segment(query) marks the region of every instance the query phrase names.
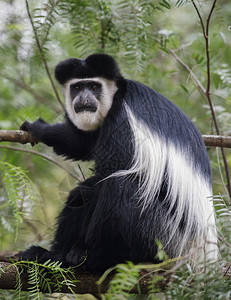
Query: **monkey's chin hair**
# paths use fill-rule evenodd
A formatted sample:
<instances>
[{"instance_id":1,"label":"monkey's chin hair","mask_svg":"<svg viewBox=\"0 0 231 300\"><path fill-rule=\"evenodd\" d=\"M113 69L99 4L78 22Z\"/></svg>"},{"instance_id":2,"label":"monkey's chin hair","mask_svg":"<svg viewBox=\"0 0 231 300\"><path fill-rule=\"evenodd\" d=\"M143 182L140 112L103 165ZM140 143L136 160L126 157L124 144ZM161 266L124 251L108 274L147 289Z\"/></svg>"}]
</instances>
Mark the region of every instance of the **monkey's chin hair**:
<instances>
[{"instance_id":1,"label":"monkey's chin hair","mask_svg":"<svg viewBox=\"0 0 231 300\"><path fill-rule=\"evenodd\" d=\"M78 129L85 131L93 131L97 129L101 126L103 122L103 118L101 118L97 108L97 111L95 112L86 111L80 112L72 116L72 121Z\"/></svg>"}]
</instances>

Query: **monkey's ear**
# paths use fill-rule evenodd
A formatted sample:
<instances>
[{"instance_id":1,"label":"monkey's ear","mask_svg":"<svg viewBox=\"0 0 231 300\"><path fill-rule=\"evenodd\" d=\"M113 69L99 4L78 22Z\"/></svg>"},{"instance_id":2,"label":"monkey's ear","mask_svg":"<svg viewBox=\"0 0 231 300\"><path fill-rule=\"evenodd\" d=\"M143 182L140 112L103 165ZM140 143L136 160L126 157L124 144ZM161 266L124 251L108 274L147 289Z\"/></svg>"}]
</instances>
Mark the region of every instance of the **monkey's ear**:
<instances>
[{"instance_id":1,"label":"monkey's ear","mask_svg":"<svg viewBox=\"0 0 231 300\"><path fill-rule=\"evenodd\" d=\"M74 58L70 58L60 62L55 69L55 76L59 83L63 85L65 83L69 80L73 78L84 78L103 77L107 79L116 81L122 78L118 67L116 62L111 56L104 54L94 54L87 57L86 59L82 60Z\"/></svg>"},{"instance_id":2,"label":"monkey's ear","mask_svg":"<svg viewBox=\"0 0 231 300\"><path fill-rule=\"evenodd\" d=\"M106 54L92 54L85 59L86 66L97 76L103 77L108 79L110 80L114 80L120 77L121 77L121 75L118 67L117 64L114 59L110 56Z\"/></svg>"},{"instance_id":3,"label":"monkey's ear","mask_svg":"<svg viewBox=\"0 0 231 300\"><path fill-rule=\"evenodd\" d=\"M70 58L63 61L62 61L56 66L55 71L55 77L59 83L63 85L66 82L70 79L73 78L75 78L75 70L81 68L81 60L74 58Z\"/></svg>"}]
</instances>

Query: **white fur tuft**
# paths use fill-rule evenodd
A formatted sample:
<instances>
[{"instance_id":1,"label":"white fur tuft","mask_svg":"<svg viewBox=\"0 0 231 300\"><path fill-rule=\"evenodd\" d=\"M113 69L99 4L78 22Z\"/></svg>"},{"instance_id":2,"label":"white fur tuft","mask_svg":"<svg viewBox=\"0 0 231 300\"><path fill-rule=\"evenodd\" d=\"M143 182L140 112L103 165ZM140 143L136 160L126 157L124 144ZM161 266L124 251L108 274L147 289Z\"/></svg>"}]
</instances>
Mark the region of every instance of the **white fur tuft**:
<instances>
[{"instance_id":1,"label":"white fur tuft","mask_svg":"<svg viewBox=\"0 0 231 300\"><path fill-rule=\"evenodd\" d=\"M125 105L129 121L133 134L134 151L135 151L132 165L129 170L121 170L111 176L128 176L135 173L140 180L138 193L139 197L139 204L142 205L142 214L150 209L159 209L151 213L156 214L155 221L159 228L162 228L157 238L161 241L167 252L171 253L171 256L178 256L189 253L195 261L202 260L206 252L206 258L215 260L217 257L217 238L213 206L209 198L212 194L210 184L203 175L200 170L196 169L195 165L190 157L187 153L187 149L183 149L172 142L165 140L155 132L151 131L144 123L140 121L134 116L129 107ZM167 195L163 201L163 205L155 203L160 192L164 179L168 184ZM179 230L182 220L184 215L184 230ZM171 203L169 209L164 208L164 203Z\"/></svg>"},{"instance_id":2,"label":"white fur tuft","mask_svg":"<svg viewBox=\"0 0 231 300\"><path fill-rule=\"evenodd\" d=\"M69 80L64 86L64 90L65 100L66 111L68 116L72 122L78 129L86 131L91 131L95 130L102 125L102 124L110 109L112 105L114 96L118 88L116 86L114 81L105 79L106 78L95 77L97 78L73 79ZM81 81L94 81L102 85L102 94L98 102L98 106L96 112L91 112L87 111L81 112L77 114L74 109L73 105L73 101L70 94L70 85L74 83L80 82Z\"/></svg>"}]
</instances>

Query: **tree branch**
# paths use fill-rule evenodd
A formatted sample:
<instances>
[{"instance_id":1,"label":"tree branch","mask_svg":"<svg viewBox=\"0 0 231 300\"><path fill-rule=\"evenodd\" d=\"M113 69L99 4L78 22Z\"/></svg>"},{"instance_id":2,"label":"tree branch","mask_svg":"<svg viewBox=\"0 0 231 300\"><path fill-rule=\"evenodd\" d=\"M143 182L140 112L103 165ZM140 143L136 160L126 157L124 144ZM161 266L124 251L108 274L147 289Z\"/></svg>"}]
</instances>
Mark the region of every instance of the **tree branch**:
<instances>
[{"instance_id":1,"label":"tree branch","mask_svg":"<svg viewBox=\"0 0 231 300\"><path fill-rule=\"evenodd\" d=\"M111 272L102 280L102 273L91 273L77 268L75 274L77 281L75 285L71 286L72 291L78 294L84 294L88 293L96 295L97 294L106 293L109 286L109 284L115 273L116 272ZM0 289L9 290L14 290L16 286L17 282L17 277L19 273L19 269L12 264L12 260L17 261L18 257L18 253L14 252L15 253L6 252L0 253ZM142 294L148 294L148 281L152 278L148 275L148 271L140 271L139 290ZM28 291L31 286L28 282L28 279L25 272L20 275L20 279L22 284L21 291ZM59 292L64 293L71 293L67 286L63 286ZM168 280L165 279L161 281L160 285L162 289L166 286ZM57 292L54 285L51 285L51 292ZM130 292L133 293L139 293L136 287ZM49 292L41 287L41 292ZM97 282L101 279L100 283ZM10 261L9 256L11 259Z\"/></svg>"},{"instance_id":2,"label":"tree branch","mask_svg":"<svg viewBox=\"0 0 231 300\"><path fill-rule=\"evenodd\" d=\"M0 142L5 142L3 141L10 142L17 142L23 144L29 143L34 144L38 143L39 141L36 139L28 132L20 130L0 130Z\"/></svg>"},{"instance_id":3,"label":"tree branch","mask_svg":"<svg viewBox=\"0 0 231 300\"><path fill-rule=\"evenodd\" d=\"M115 274L114 271L106 273L102 274L98 273L98 274L88 272L77 268L75 274L77 281L75 285L71 286L72 292L79 294L84 294L89 293L95 295L106 293L109 287L109 284ZM150 281L154 275L154 272L157 275L161 275L163 278L159 280L156 287L161 291L165 290L168 284L172 274L175 272L178 267L168 268L165 271L163 268L159 269L157 264L157 269L155 270L155 265L137 265L139 272L139 279L137 283L140 289L134 288L129 293L138 294L147 294L150 288ZM2 252L0 255L0 289L10 290L14 290L17 284L18 268L12 264L12 260L17 261L18 253ZM20 275L20 280L22 284L21 289L23 291L28 291L31 287L28 282L28 279L25 272ZM224 277L229 278L231 277L231 264L227 264L227 266L223 267L221 271L222 271ZM63 286L59 292L66 293L71 293L67 286ZM51 292L58 292L55 289L55 285L50 285L51 289ZM49 292L41 288L40 289L41 292ZM166 267L170 265L166 262ZM11 260L8 258L11 257Z\"/></svg>"},{"instance_id":4,"label":"tree branch","mask_svg":"<svg viewBox=\"0 0 231 300\"><path fill-rule=\"evenodd\" d=\"M88 293L93 294L99 294L99 289L101 293L105 293L107 290L109 282L112 277L107 278L100 287L97 285L97 281L101 278L101 274L94 274L87 272L79 272L75 274L78 281L75 285L71 287L73 291L78 294L84 294ZM0 289L9 290L14 290L16 286L18 273L19 272L16 266L13 266L12 263L0 262L0 267L4 272L0 272ZM21 291L28 291L31 286L28 282L27 276L24 274L22 274L20 279L22 284ZM65 286L58 292L65 293L70 293L69 288ZM54 287L54 285L51 285L51 292L57 292ZM41 288L41 292L49 292Z\"/></svg>"},{"instance_id":5,"label":"tree branch","mask_svg":"<svg viewBox=\"0 0 231 300\"><path fill-rule=\"evenodd\" d=\"M0 142L17 142L23 144L29 143L34 144L38 143L39 141L33 138L33 137L30 133L20 130L0 130ZM218 135L204 135L202 136L206 146L231 148L231 137ZM50 161L54 162L54 160L48 156L32 150L19 148L10 146L0 146L1 148L5 148L18 151L30 152L28 153L39 155L46 159L50 160Z\"/></svg>"},{"instance_id":6,"label":"tree branch","mask_svg":"<svg viewBox=\"0 0 231 300\"><path fill-rule=\"evenodd\" d=\"M215 147L220 147L231 148L231 137L224 136L218 135L202 135L203 139L206 146Z\"/></svg>"}]
</instances>

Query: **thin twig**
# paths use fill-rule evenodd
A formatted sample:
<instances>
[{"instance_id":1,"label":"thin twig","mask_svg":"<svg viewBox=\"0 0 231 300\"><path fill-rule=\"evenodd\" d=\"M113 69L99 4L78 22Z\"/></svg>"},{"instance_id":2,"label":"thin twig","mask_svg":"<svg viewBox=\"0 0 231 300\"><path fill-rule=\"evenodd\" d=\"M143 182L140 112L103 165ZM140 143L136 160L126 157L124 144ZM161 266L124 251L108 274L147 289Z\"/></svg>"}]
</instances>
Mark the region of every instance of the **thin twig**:
<instances>
[{"instance_id":1,"label":"thin twig","mask_svg":"<svg viewBox=\"0 0 231 300\"><path fill-rule=\"evenodd\" d=\"M47 100L46 97L42 97L39 92L40 91L36 92L33 88L32 89L30 85L26 84L23 78L19 79L19 80L12 77L7 74L0 72L0 75L10 81L14 83L14 85L23 89L32 95L36 101L43 104L44 105L49 106L53 110L58 113L60 112L60 109L50 101Z\"/></svg>"},{"instance_id":2,"label":"thin twig","mask_svg":"<svg viewBox=\"0 0 231 300\"><path fill-rule=\"evenodd\" d=\"M207 88L206 93L209 97L210 91L210 84L211 80L210 67L210 61L209 44L209 27L212 14L215 7L216 3L217 0L214 0L213 4L208 17L206 23L206 32L204 33L204 37L206 42L206 46L207 64ZM219 128L218 129L219 131Z\"/></svg>"},{"instance_id":3,"label":"thin twig","mask_svg":"<svg viewBox=\"0 0 231 300\"><path fill-rule=\"evenodd\" d=\"M210 87L211 83L211 76L210 63L209 32L209 28L211 17L216 5L217 0L214 0L211 8L206 21L206 28L205 26L201 15L197 6L194 1L195 0L191 0L194 7L200 20L202 30L205 41L205 46L207 62L207 87L205 93L206 96L209 104L212 117L216 131L217 135L221 135L221 134L216 116L211 97ZM231 197L231 190L230 177L228 163L226 157L225 152L223 147L221 147L221 150L224 166L227 182L227 189L228 191L230 199Z\"/></svg>"},{"instance_id":4,"label":"thin twig","mask_svg":"<svg viewBox=\"0 0 231 300\"><path fill-rule=\"evenodd\" d=\"M203 93L204 94L206 93L206 89L205 88L201 83L195 74L186 63L184 63L181 59L175 52L175 50L172 50L167 47L163 48L168 51L184 68L188 71L196 83L197 85ZM158 42L161 46L161 41L157 38L153 38Z\"/></svg>"},{"instance_id":5,"label":"thin twig","mask_svg":"<svg viewBox=\"0 0 231 300\"><path fill-rule=\"evenodd\" d=\"M55 86L54 82L50 73L46 59L38 37L37 31L34 25L32 17L30 13L29 4L28 5L28 0L25 0L27 12L29 19L31 23L35 38L37 46L39 51L44 65L49 79L52 87L56 96L57 99L61 106L63 110L65 110L64 105L61 99Z\"/></svg>"},{"instance_id":6,"label":"thin twig","mask_svg":"<svg viewBox=\"0 0 231 300\"><path fill-rule=\"evenodd\" d=\"M78 166L78 167L82 176L84 181L86 180L85 176L79 163Z\"/></svg>"},{"instance_id":7,"label":"thin twig","mask_svg":"<svg viewBox=\"0 0 231 300\"><path fill-rule=\"evenodd\" d=\"M194 0L191 0L194 7L198 15L201 25L203 33L204 36L205 34L205 29L203 20L198 8L195 3Z\"/></svg>"},{"instance_id":8,"label":"thin twig","mask_svg":"<svg viewBox=\"0 0 231 300\"><path fill-rule=\"evenodd\" d=\"M32 223L34 222L32 222L27 219L23 217L23 222L25 222L31 229L33 233L36 237L39 243L40 242L44 239L43 238L42 235L39 233L38 228L39 227L37 227Z\"/></svg>"},{"instance_id":9,"label":"thin twig","mask_svg":"<svg viewBox=\"0 0 231 300\"><path fill-rule=\"evenodd\" d=\"M174 52L178 52L184 50L186 48L187 48L193 44L193 41L190 41L189 43L181 45L179 48L173 50Z\"/></svg>"},{"instance_id":10,"label":"thin twig","mask_svg":"<svg viewBox=\"0 0 231 300\"><path fill-rule=\"evenodd\" d=\"M3 148L11 150L19 151L29 153L35 155L40 156L49 161L55 164L64 170L75 179L80 182L82 182L81 181L77 175L76 175L70 170L60 163L55 160L51 157L45 154L32 150L18 147L10 146L5 146L0 145L0 148Z\"/></svg>"}]
</instances>

